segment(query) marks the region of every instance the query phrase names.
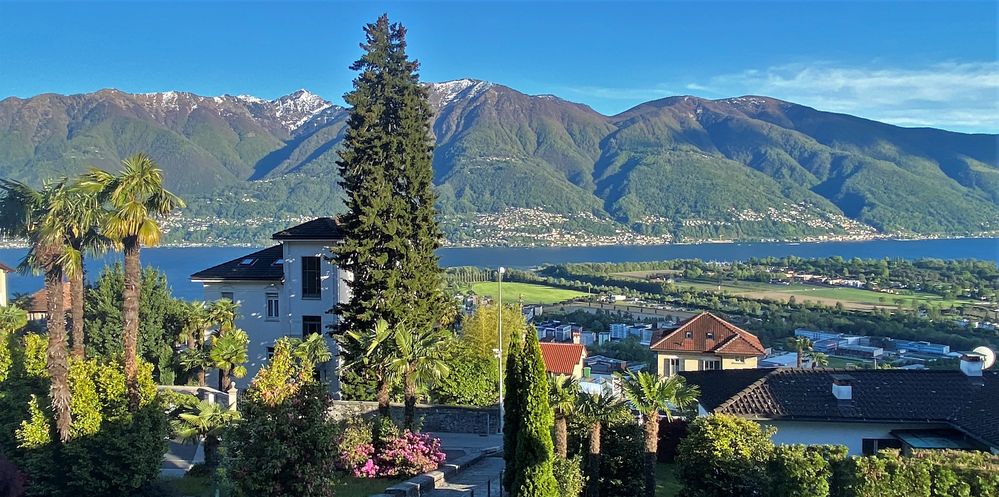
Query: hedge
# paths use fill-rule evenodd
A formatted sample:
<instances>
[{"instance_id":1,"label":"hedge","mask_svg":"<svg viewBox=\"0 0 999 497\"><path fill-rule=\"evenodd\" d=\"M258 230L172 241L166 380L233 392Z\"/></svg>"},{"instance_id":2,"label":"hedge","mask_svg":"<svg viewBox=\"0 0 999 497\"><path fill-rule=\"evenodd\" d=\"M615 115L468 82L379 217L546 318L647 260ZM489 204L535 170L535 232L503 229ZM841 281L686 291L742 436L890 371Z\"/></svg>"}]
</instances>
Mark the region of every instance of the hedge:
<instances>
[{"instance_id":1,"label":"hedge","mask_svg":"<svg viewBox=\"0 0 999 497\"><path fill-rule=\"evenodd\" d=\"M691 423L689 436L681 443L677 460L679 467L678 474L685 488L683 496L719 496L729 494L738 487L740 494L774 497L999 497L999 456L981 452L941 451L917 451L911 456L903 456L897 451L883 451L874 456L848 457L846 446L773 445L767 432L748 426L754 423L729 416L714 415L696 419ZM759 455L767 454L766 459L746 457L751 451ZM721 468L740 468L738 472L725 471Z\"/></svg>"}]
</instances>

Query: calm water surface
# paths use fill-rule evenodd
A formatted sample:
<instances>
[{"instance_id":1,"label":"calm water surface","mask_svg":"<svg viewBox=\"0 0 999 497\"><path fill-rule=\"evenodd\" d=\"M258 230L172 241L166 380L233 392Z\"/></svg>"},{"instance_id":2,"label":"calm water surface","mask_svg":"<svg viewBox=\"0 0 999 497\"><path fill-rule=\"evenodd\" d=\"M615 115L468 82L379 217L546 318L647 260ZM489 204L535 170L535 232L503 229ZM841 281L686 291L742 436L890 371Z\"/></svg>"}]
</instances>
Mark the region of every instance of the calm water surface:
<instances>
[{"instance_id":1,"label":"calm water surface","mask_svg":"<svg viewBox=\"0 0 999 497\"><path fill-rule=\"evenodd\" d=\"M442 266L531 267L547 263L584 262L628 262L688 258L722 261L742 260L753 257L782 256L819 257L840 256L844 257L917 259L925 258L990 260L999 263L999 238L902 241L885 240L858 242L790 243L739 243L642 246L571 247L565 248L448 248L439 250ZM200 284L191 283L188 278L192 273L250 253L256 249L241 247L226 247L200 248L155 248L142 250L143 264L156 267L165 272L176 296L187 299L203 298ZM42 286L40 277L11 274L8 278L10 295L35 291ZM24 249L0 249L0 262L14 267L24 255ZM120 259L120 255L112 255L89 263L88 276L92 281L100 272L100 267Z\"/></svg>"}]
</instances>

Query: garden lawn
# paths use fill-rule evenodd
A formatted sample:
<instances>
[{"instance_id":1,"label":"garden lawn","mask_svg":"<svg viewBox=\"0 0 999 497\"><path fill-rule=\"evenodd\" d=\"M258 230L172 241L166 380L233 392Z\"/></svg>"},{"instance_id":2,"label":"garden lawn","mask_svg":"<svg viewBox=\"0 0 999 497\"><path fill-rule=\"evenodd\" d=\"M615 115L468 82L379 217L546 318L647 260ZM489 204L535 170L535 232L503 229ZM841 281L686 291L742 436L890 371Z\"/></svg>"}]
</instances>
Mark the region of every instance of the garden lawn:
<instances>
[{"instance_id":1,"label":"garden lawn","mask_svg":"<svg viewBox=\"0 0 999 497\"><path fill-rule=\"evenodd\" d=\"M506 302L511 303L516 302L522 298L524 304L550 304L567 300L586 295L586 293L577 291L557 288L537 284L513 282L503 282L503 297ZM471 291L478 295L496 298L498 287L498 282L478 282L471 285Z\"/></svg>"},{"instance_id":2,"label":"garden lawn","mask_svg":"<svg viewBox=\"0 0 999 497\"><path fill-rule=\"evenodd\" d=\"M682 485L677 479L675 474L676 468L676 464L667 464L659 463L656 468L656 497L674 497L679 495Z\"/></svg>"},{"instance_id":3,"label":"garden lawn","mask_svg":"<svg viewBox=\"0 0 999 497\"><path fill-rule=\"evenodd\" d=\"M403 480L397 479L360 479L345 475L335 489L335 496L340 497L367 497L371 495L383 493L385 489ZM161 484L170 492L168 495L198 497L212 497L212 480L208 477L184 477L182 478L165 478L160 480Z\"/></svg>"}]
</instances>

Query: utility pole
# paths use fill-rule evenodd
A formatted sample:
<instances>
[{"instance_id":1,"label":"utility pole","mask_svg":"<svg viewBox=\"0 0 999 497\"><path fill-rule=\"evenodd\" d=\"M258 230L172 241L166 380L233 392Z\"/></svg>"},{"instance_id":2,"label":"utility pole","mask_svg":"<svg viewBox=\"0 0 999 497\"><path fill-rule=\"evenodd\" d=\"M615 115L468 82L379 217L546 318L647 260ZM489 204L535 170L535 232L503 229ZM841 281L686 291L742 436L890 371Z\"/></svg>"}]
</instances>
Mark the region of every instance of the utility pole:
<instances>
[{"instance_id":1,"label":"utility pole","mask_svg":"<svg viewBox=\"0 0 999 497\"><path fill-rule=\"evenodd\" d=\"M502 278L505 271L505 267L499 267L497 272L498 284L498 304L497 308L498 322L498 356L499 390L499 432L503 433L504 413L504 397L503 388L504 384L503 373L503 339L502 324L503 314L502 293Z\"/></svg>"}]
</instances>

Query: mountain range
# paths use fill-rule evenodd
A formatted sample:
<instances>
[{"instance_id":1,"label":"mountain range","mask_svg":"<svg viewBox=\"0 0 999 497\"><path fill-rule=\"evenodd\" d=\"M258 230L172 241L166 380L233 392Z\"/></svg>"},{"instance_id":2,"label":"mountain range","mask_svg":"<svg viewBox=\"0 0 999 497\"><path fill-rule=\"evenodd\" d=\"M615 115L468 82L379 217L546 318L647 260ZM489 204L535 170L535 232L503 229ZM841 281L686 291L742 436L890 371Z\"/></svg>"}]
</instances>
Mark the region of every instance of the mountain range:
<instances>
[{"instance_id":1,"label":"mountain range","mask_svg":"<svg viewBox=\"0 0 999 497\"><path fill-rule=\"evenodd\" d=\"M641 243L719 239L812 239L890 235L933 236L999 232L999 135L959 133L929 128L903 128L760 96L711 100L684 95L647 102L612 117L551 95L528 95L498 84L467 79L426 85L435 116L432 128L437 144L433 162L442 222L450 242L457 244L552 244ZM164 168L168 186L188 200L189 208L168 222L171 240L198 243L255 243L290 223L310 217L335 213L343 209L335 163L349 111L303 89L272 101L244 95L210 97L181 92L132 94L110 89L76 96L51 94L0 100L0 176L36 183L54 176L75 175L91 165L114 169L123 157L145 150Z\"/></svg>"}]
</instances>

